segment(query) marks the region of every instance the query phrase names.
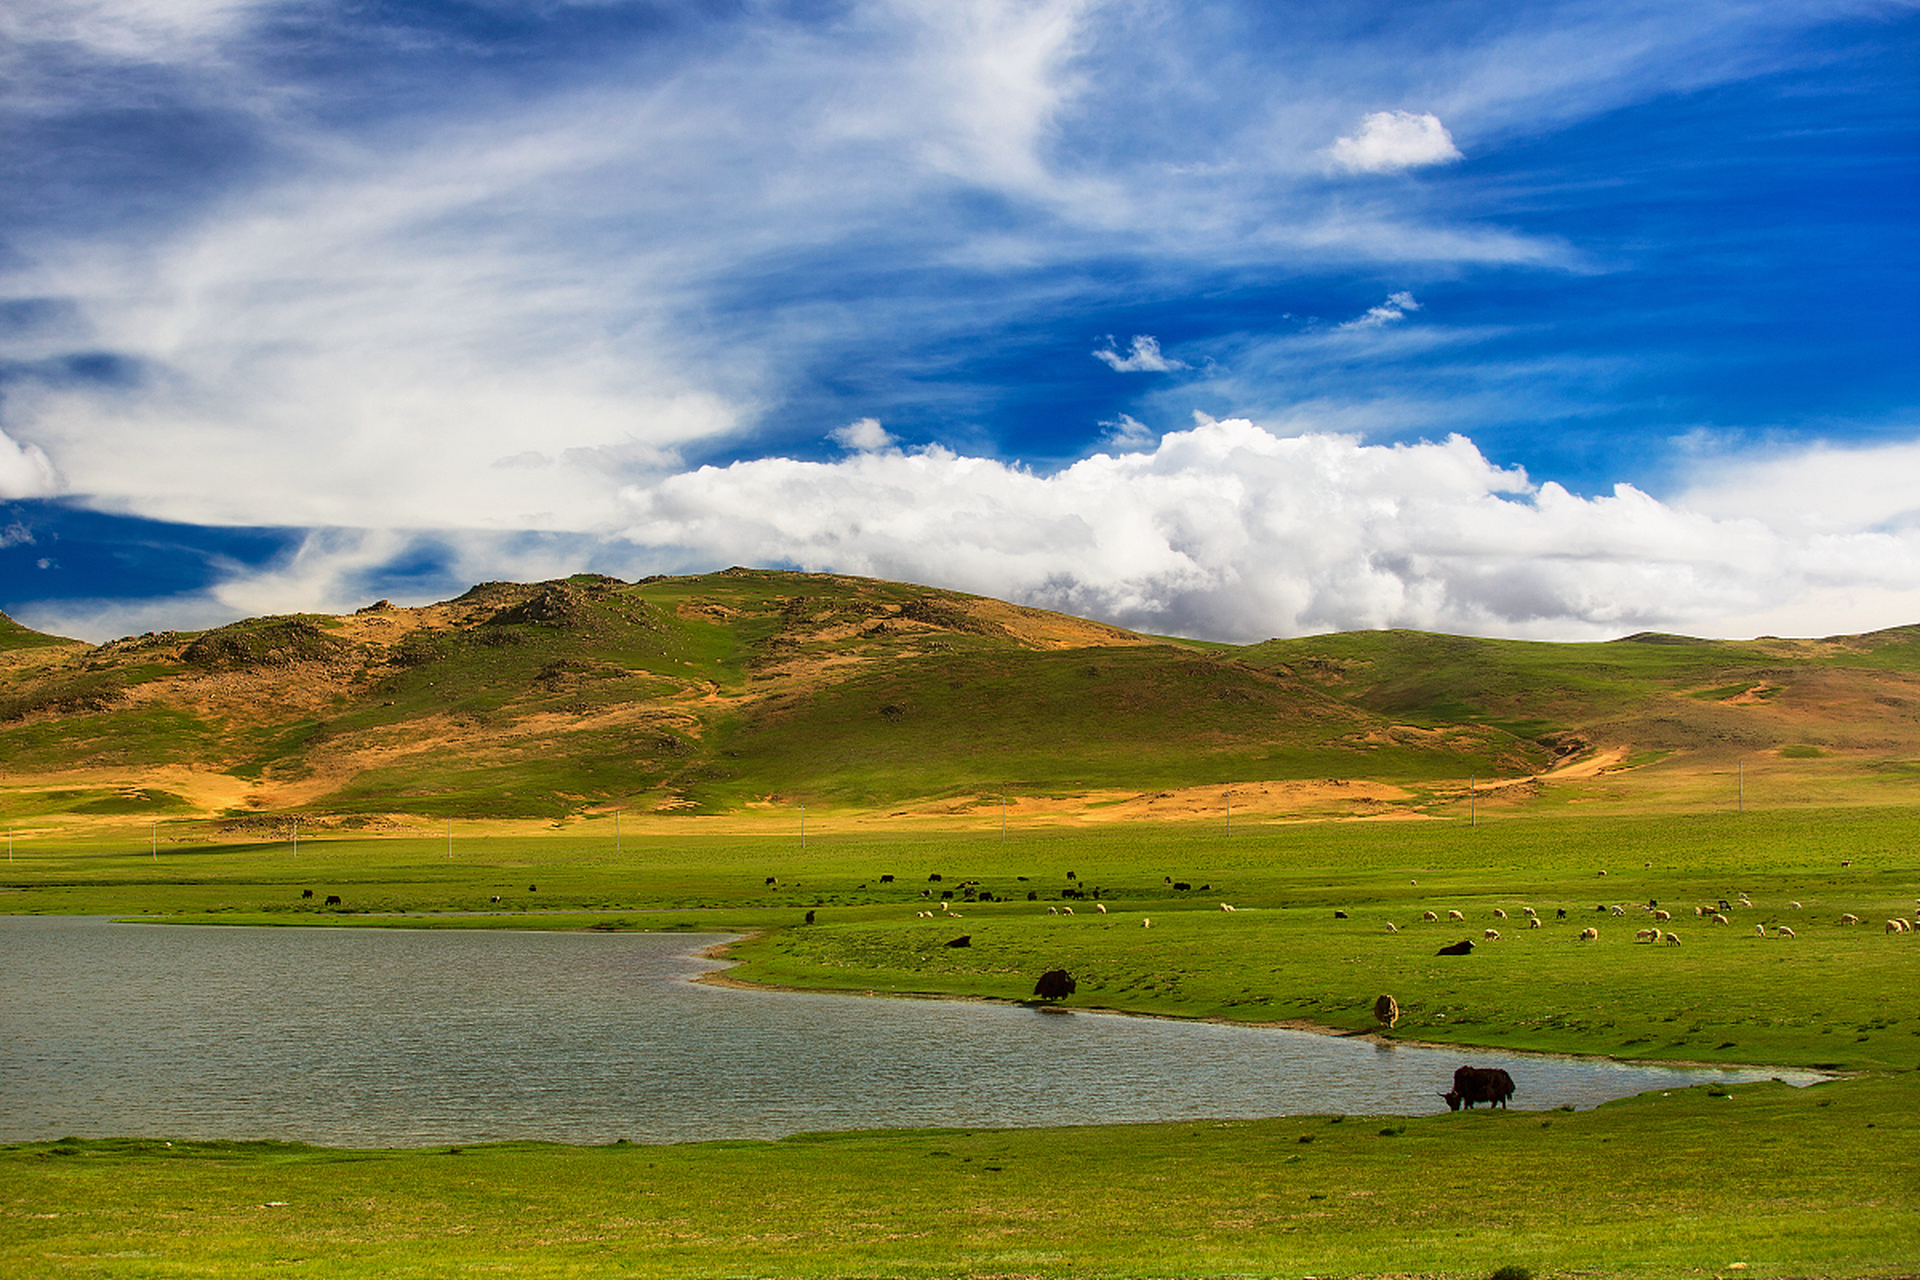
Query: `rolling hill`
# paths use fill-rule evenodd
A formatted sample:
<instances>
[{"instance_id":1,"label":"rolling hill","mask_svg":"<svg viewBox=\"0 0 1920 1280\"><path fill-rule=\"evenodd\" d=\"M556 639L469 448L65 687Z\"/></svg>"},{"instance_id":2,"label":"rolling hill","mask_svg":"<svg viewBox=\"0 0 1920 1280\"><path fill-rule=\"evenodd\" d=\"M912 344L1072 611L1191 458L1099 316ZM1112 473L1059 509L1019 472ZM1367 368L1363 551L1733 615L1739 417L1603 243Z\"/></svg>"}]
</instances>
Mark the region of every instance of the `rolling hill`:
<instances>
[{"instance_id":1,"label":"rolling hill","mask_svg":"<svg viewBox=\"0 0 1920 1280\"><path fill-rule=\"evenodd\" d=\"M480 584L454 600L410 609L379 602L346 616L266 616L199 633L152 633L89 647L0 621L0 786L14 814L225 817L298 813L333 822L370 823L395 815L561 819L610 807L702 815L806 804L883 812L959 810L1007 797L1122 815L1179 811L1184 798L1235 786L1234 801L1273 811L1364 816L1453 802L1468 777L1514 781L1637 770L1718 768L1748 758L1801 761L1897 784L1920 771L1920 626L1824 640L1707 641L1652 633L1594 645L1496 641L1398 631L1338 634L1240 647L1160 638L967 594L863 578L736 569L701 576Z\"/></svg>"}]
</instances>

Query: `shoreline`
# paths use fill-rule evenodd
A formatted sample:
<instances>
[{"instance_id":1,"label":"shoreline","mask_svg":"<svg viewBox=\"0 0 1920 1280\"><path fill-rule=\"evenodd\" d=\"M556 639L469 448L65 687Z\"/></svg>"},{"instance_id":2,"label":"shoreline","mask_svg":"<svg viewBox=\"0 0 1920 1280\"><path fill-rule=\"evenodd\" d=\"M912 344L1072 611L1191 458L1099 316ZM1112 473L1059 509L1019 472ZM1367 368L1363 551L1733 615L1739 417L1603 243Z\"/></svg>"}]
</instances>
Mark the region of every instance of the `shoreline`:
<instances>
[{"instance_id":1,"label":"shoreline","mask_svg":"<svg viewBox=\"0 0 1920 1280\"><path fill-rule=\"evenodd\" d=\"M1466 1053L1485 1051L1529 1057L1608 1062L1627 1067L1659 1067L1676 1069L1782 1073L1772 1077L1793 1084L1787 1076L1806 1077L1805 1086L1875 1074L1867 1071L1840 1072L1771 1063L1731 1063L1676 1059L1623 1059L1610 1054L1531 1049L1480 1043L1468 1045L1387 1035L1375 1029L1348 1030L1301 1017L1260 1021L1136 1010L1100 1005L1072 1005L1032 1000L1015 1000L989 995L806 986L749 981L734 977L726 970L717 969L688 978L689 982L740 990L888 999L916 999L1056 1008L1061 1011L1260 1029L1289 1030L1338 1039L1361 1040L1382 1048L1402 1047ZM737 965L747 963L730 958L726 953L735 944L765 935L763 930L690 951L689 956Z\"/></svg>"}]
</instances>

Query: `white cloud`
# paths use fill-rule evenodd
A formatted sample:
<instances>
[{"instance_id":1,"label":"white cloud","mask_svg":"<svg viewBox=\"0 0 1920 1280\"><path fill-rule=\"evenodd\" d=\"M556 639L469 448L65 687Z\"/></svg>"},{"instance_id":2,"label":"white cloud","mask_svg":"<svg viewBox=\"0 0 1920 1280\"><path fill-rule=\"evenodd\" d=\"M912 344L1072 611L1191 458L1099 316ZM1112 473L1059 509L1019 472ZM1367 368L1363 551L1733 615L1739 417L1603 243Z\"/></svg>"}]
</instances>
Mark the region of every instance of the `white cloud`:
<instances>
[{"instance_id":1,"label":"white cloud","mask_svg":"<svg viewBox=\"0 0 1920 1280\"><path fill-rule=\"evenodd\" d=\"M1146 630L1235 640L1384 626L1549 639L1601 638L1650 628L1690 630L1836 587L1884 593L1920 592L1920 530L1809 535L1778 530L1750 513L1713 516L1663 503L1627 485L1589 499L1490 464L1468 439L1385 447L1334 434L1276 435L1245 420L1204 420L1144 453L1094 456L1050 476L940 449L861 456L830 465L771 458L685 473L627 493L637 517L623 535L641 546L715 562L780 563L939 584L1102 618Z\"/></svg>"},{"instance_id":2,"label":"white cloud","mask_svg":"<svg viewBox=\"0 0 1920 1280\"><path fill-rule=\"evenodd\" d=\"M1360 317L1340 325L1341 329L1354 329L1375 328L1401 320L1410 312L1420 310L1420 305L1409 291L1400 291L1390 295L1384 303L1371 308Z\"/></svg>"},{"instance_id":3,"label":"white cloud","mask_svg":"<svg viewBox=\"0 0 1920 1280\"><path fill-rule=\"evenodd\" d=\"M846 449L858 452L873 452L888 449L895 444L894 437L886 431L876 418L864 417L830 432L829 437Z\"/></svg>"},{"instance_id":4,"label":"white cloud","mask_svg":"<svg viewBox=\"0 0 1920 1280\"><path fill-rule=\"evenodd\" d=\"M60 477L45 452L36 445L19 443L0 431L0 498L14 499L47 496L60 492L61 486Z\"/></svg>"},{"instance_id":5,"label":"white cloud","mask_svg":"<svg viewBox=\"0 0 1920 1280\"><path fill-rule=\"evenodd\" d=\"M1128 414L1122 413L1116 420L1102 423L1102 441L1109 446L1123 452L1139 452L1152 449L1158 444L1159 436L1143 423Z\"/></svg>"},{"instance_id":6,"label":"white cloud","mask_svg":"<svg viewBox=\"0 0 1920 1280\"><path fill-rule=\"evenodd\" d=\"M1452 162L1464 158L1437 116L1400 111L1368 113L1356 135L1339 137L1328 150L1335 163L1351 171L1382 173Z\"/></svg>"},{"instance_id":7,"label":"white cloud","mask_svg":"<svg viewBox=\"0 0 1920 1280\"><path fill-rule=\"evenodd\" d=\"M1162 352L1156 337L1145 335L1137 335L1132 339L1130 355L1123 357L1114 349L1112 339L1108 339L1107 347L1093 351L1093 355L1117 372L1167 372L1188 367L1184 363L1166 356Z\"/></svg>"}]
</instances>

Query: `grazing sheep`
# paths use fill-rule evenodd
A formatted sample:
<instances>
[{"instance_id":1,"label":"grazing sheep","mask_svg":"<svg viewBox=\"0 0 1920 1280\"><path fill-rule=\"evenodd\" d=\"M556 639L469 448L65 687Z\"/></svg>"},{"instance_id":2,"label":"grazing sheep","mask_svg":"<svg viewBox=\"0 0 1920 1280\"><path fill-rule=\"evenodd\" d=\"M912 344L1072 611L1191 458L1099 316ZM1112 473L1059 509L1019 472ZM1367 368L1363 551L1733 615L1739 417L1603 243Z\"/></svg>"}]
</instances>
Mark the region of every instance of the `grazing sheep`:
<instances>
[{"instance_id":1,"label":"grazing sheep","mask_svg":"<svg viewBox=\"0 0 1920 1280\"><path fill-rule=\"evenodd\" d=\"M1230 913L1235 911L1235 909L1232 905L1225 903L1220 903L1220 907L1221 911Z\"/></svg>"},{"instance_id":2,"label":"grazing sheep","mask_svg":"<svg viewBox=\"0 0 1920 1280\"><path fill-rule=\"evenodd\" d=\"M1757 936L1766 937L1766 929L1764 924L1756 923L1754 927Z\"/></svg>"},{"instance_id":3,"label":"grazing sheep","mask_svg":"<svg viewBox=\"0 0 1920 1280\"><path fill-rule=\"evenodd\" d=\"M1653 912L1653 918L1657 921L1666 922L1670 922L1672 918L1671 913L1664 909L1660 909Z\"/></svg>"},{"instance_id":4,"label":"grazing sheep","mask_svg":"<svg viewBox=\"0 0 1920 1280\"><path fill-rule=\"evenodd\" d=\"M1457 922L1464 921L1464 915L1460 910L1450 909L1447 913L1447 920Z\"/></svg>"},{"instance_id":5,"label":"grazing sheep","mask_svg":"<svg viewBox=\"0 0 1920 1280\"><path fill-rule=\"evenodd\" d=\"M1624 917L1626 913L1625 909L1618 905L1614 905L1609 908L1610 915L1614 917Z\"/></svg>"},{"instance_id":6,"label":"grazing sheep","mask_svg":"<svg viewBox=\"0 0 1920 1280\"><path fill-rule=\"evenodd\" d=\"M1885 933L1892 934L1906 932L1909 927L1906 921L1896 918L1885 921Z\"/></svg>"},{"instance_id":7,"label":"grazing sheep","mask_svg":"<svg viewBox=\"0 0 1920 1280\"><path fill-rule=\"evenodd\" d=\"M1435 912L1429 910L1423 913L1422 920L1426 922L1435 922L1439 919Z\"/></svg>"},{"instance_id":8,"label":"grazing sheep","mask_svg":"<svg viewBox=\"0 0 1920 1280\"><path fill-rule=\"evenodd\" d=\"M1582 930L1578 940L1585 941L1593 941L1599 939L1599 933L1597 929L1592 927L1588 927Z\"/></svg>"},{"instance_id":9,"label":"grazing sheep","mask_svg":"<svg viewBox=\"0 0 1920 1280\"><path fill-rule=\"evenodd\" d=\"M1650 928L1636 931L1635 937L1637 942L1657 942L1661 932L1659 929Z\"/></svg>"},{"instance_id":10,"label":"grazing sheep","mask_svg":"<svg viewBox=\"0 0 1920 1280\"><path fill-rule=\"evenodd\" d=\"M1152 923L1150 918L1142 918L1142 928L1150 928Z\"/></svg>"},{"instance_id":11,"label":"grazing sheep","mask_svg":"<svg viewBox=\"0 0 1920 1280\"><path fill-rule=\"evenodd\" d=\"M1484 930L1484 940L1491 941L1500 939L1500 934L1496 929L1489 928Z\"/></svg>"},{"instance_id":12,"label":"grazing sheep","mask_svg":"<svg viewBox=\"0 0 1920 1280\"><path fill-rule=\"evenodd\" d=\"M1376 1021L1390 1029L1396 1024L1400 1014L1399 1006L1391 995L1383 994L1375 1002L1373 1011Z\"/></svg>"},{"instance_id":13,"label":"grazing sheep","mask_svg":"<svg viewBox=\"0 0 1920 1280\"><path fill-rule=\"evenodd\" d=\"M1530 917L1537 917L1537 911L1529 906L1522 909L1525 914Z\"/></svg>"},{"instance_id":14,"label":"grazing sheep","mask_svg":"<svg viewBox=\"0 0 1920 1280\"><path fill-rule=\"evenodd\" d=\"M1787 938L1791 939L1797 936L1792 929L1784 925L1780 925L1776 927L1776 933L1778 937Z\"/></svg>"},{"instance_id":15,"label":"grazing sheep","mask_svg":"<svg viewBox=\"0 0 1920 1280\"><path fill-rule=\"evenodd\" d=\"M1508 914L1504 909L1498 908L1494 908L1493 913L1494 917L1498 919L1508 919Z\"/></svg>"},{"instance_id":16,"label":"grazing sheep","mask_svg":"<svg viewBox=\"0 0 1920 1280\"><path fill-rule=\"evenodd\" d=\"M1107 909L1104 903L1096 902L1095 905L1095 909L1099 914L1107 914Z\"/></svg>"},{"instance_id":17,"label":"grazing sheep","mask_svg":"<svg viewBox=\"0 0 1920 1280\"><path fill-rule=\"evenodd\" d=\"M1664 943L1669 946L1677 946L1681 945L1681 941L1678 936L1671 932L1664 932L1663 937Z\"/></svg>"},{"instance_id":18,"label":"grazing sheep","mask_svg":"<svg viewBox=\"0 0 1920 1280\"><path fill-rule=\"evenodd\" d=\"M1802 910L1802 904L1798 901L1790 901L1788 905L1791 910Z\"/></svg>"},{"instance_id":19,"label":"grazing sheep","mask_svg":"<svg viewBox=\"0 0 1920 1280\"><path fill-rule=\"evenodd\" d=\"M1063 905L1060 909L1061 914L1071 916L1075 914L1075 913L1072 907Z\"/></svg>"},{"instance_id":20,"label":"grazing sheep","mask_svg":"<svg viewBox=\"0 0 1920 1280\"><path fill-rule=\"evenodd\" d=\"M1389 933L1397 933L1398 929L1397 925L1390 921L1386 923L1386 928Z\"/></svg>"},{"instance_id":21,"label":"grazing sheep","mask_svg":"<svg viewBox=\"0 0 1920 1280\"><path fill-rule=\"evenodd\" d=\"M1855 925L1861 923L1860 917L1851 913L1841 915L1839 923L1843 925Z\"/></svg>"},{"instance_id":22,"label":"grazing sheep","mask_svg":"<svg viewBox=\"0 0 1920 1280\"><path fill-rule=\"evenodd\" d=\"M1532 929L1538 929L1543 927L1540 920L1537 916L1528 918L1528 927Z\"/></svg>"},{"instance_id":23,"label":"grazing sheep","mask_svg":"<svg viewBox=\"0 0 1920 1280\"><path fill-rule=\"evenodd\" d=\"M1722 926L1730 925L1730 920L1726 916L1716 912L1708 917L1710 924Z\"/></svg>"},{"instance_id":24,"label":"grazing sheep","mask_svg":"<svg viewBox=\"0 0 1920 1280\"><path fill-rule=\"evenodd\" d=\"M1058 908L1050 906L1048 906L1048 915L1058 915Z\"/></svg>"}]
</instances>

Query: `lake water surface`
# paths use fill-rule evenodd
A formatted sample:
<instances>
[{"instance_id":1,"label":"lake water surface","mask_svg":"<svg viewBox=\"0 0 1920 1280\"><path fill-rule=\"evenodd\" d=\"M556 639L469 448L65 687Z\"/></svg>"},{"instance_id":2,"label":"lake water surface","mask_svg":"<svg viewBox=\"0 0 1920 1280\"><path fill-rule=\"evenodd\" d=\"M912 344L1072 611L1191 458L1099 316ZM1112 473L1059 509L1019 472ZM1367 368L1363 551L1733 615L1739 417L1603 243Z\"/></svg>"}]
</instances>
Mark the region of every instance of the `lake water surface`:
<instances>
[{"instance_id":1,"label":"lake water surface","mask_svg":"<svg viewBox=\"0 0 1920 1280\"><path fill-rule=\"evenodd\" d=\"M1082 1013L1048 1014L1013 1005L739 990L691 981L721 964L692 954L719 936L373 929L287 929L130 925L85 918L0 916L0 1142L41 1141L69 1135L276 1139L365 1147L537 1139L582 1143L779 1137L800 1131L933 1126L1008 1127L1310 1114L1416 1114L1435 1111L1459 1064L1506 1066L1518 1084L1515 1108L1585 1107L1646 1090L1791 1073L1668 1069L1480 1051L1424 1050L1291 1031Z\"/></svg>"}]
</instances>

